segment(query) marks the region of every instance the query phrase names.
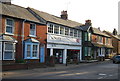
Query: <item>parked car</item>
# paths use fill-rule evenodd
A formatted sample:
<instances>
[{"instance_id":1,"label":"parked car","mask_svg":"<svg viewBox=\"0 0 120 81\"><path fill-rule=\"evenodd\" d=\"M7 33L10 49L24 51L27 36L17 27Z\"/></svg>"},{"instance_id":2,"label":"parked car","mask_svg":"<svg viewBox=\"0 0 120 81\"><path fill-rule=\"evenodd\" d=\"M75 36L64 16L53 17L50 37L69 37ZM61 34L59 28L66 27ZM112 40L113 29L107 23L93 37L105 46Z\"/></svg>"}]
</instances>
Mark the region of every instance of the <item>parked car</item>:
<instances>
[{"instance_id":1,"label":"parked car","mask_svg":"<svg viewBox=\"0 0 120 81\"><path fill-rule=\"evenodd\" d=\"M112 61L113 59L113 63L120 63L120 55L116 55L114 57L113 55Z\"/></svg>"}]
</instances>

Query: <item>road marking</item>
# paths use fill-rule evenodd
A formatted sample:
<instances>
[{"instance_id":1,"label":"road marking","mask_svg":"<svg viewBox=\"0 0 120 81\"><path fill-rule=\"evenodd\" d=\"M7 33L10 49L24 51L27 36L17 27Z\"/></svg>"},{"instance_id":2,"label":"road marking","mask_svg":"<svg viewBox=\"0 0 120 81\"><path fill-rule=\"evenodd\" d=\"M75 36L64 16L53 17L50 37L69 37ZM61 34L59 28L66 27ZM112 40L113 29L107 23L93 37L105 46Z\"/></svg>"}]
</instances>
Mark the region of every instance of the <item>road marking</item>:
<instances>
[{"instance_id":1,"label":"road marking","mask_svg":"<svg viewBox=\"0 0 120 81\"><path fill-rule=\"evenodd\" d=\"M99 77L98 79L103 79L103 77Z\"/></svg>"},{"instance_id":2,"label":"road marking","mask_svg":"<svg viewBox=\"0 0 120 81\"><path fill-rule=\"evenodd\" d=\"M97 75L104 76L107 74L100 73Z\"/></svg>"}]
</instances>

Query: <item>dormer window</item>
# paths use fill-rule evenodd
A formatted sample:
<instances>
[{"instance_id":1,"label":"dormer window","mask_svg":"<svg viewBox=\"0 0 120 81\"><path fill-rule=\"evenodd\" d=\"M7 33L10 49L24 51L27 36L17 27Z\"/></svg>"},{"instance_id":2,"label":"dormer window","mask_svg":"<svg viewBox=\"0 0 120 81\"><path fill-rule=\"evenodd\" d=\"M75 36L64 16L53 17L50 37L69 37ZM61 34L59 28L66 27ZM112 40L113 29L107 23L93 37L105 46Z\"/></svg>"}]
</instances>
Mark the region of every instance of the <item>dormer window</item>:
<instances>
[{"instance_id":1,"label":"dormer window","mask_svg":"<svg viewBox=\"0 0 120 81\"><path fill-rule=\"evenodd\" d=\"M36 25L34 24L30 24L30 36L36 36Z\"/></svg>"}]
</instances>

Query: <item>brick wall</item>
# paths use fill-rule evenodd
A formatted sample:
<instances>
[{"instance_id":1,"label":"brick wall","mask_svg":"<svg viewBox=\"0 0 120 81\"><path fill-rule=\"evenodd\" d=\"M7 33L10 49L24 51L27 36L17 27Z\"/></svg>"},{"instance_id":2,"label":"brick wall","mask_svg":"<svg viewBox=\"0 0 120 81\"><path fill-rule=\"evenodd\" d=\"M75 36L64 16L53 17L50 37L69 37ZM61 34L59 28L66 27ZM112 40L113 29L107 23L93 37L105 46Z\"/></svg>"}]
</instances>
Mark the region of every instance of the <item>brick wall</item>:
<instances>
[{"instance_id":1,"label":"brick wall","mask_svg":"<svg viewBox=\"0 0 120 81\"><path fill-rule=\"evenodd\" d=\"M22 50L22 29L23 21L19 19L11 18L14 19L15 22L14 23L15 27L14 25L15 29L14 27L14 35L9 35L11 36L17 40L18 42L16 45L16 54L15 55L16 59L19 59L23 57ZM47 46L45 45L47 45L45 40L47 39L47 33L46 35L47 31L47 26L38 24L36 24L36 34L37 36L35 37L33 37L39 41L41 42L39 43L44 43L46 48L47 51ZM24 33L25 31L24 36L24 40L28 39L29 37L30 39L29 35L30 27L30 23L32 22L25 22L24 25ZM5 20L6 18L10 18L11 17L7 17L3 16L2 19L2 32L4 35L5 31ZM45 50L45 55L47 55L46 52ZM4 61L4 63L7 62L9 61ZM6 35L8 35L7 33Z\"/></svg>"}]
</instances>

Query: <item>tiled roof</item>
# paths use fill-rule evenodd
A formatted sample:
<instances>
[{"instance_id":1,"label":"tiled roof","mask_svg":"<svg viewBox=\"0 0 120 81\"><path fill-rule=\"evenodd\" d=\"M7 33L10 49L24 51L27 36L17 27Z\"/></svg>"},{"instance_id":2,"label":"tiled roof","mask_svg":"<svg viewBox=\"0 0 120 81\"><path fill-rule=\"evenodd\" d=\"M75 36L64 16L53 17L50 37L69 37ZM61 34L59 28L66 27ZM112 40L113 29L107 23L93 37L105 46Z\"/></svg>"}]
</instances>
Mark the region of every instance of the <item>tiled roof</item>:
<instances>
[{"instance_id":1,"label":"tiled roof","mask_svg":"<svg viewBox=\"0 0 120 81\"><path fill-rule=\"evenodd\" d=\"M67 20L62 19L59 17L52 15L48 13L37 10L32 8L27 8L30 9L32 11L45 20L51 22L58 24L59 24L70 27L77 27L81 25L83 24L70 20L67 19Z\"/></svg>"},{"instance_id":2,"label":"tiled roof","mask_svg":"<svg viewBox=\"0 0 120 81\"><path fill-rule=\"evenodd\" d=\"M107 37L111 37L105 33L104 33L97 28L92 28L94 34L96 34L101 35Z\"/></svg>"},{"instance_id":3,"label":"tiled roof","mask_svg":"<svg viewBox=\"0 0 120 81\"><path fill-rule=\"evenodd\" d=\"M120 36L118 35L113 35L111 32L107 31L103 31L109 34L113 37L119 40L120 40Z\"/></svg>"},{"instance_id":4,"label":"tiled roof","mask_svg":"<svg viewBox=\"0 0 120 81\"><path fill-rule=\"evenodd\" d=\"M23 19L29 20L30 21L39 22L39 20L30 13L26 8L22 7L12 4L8 5L10 4L6 4L0 3L0 14L13 17Z\"/></svg>"},{"instance_id":5,"label":"tiled roof","mask_svg":"<svg viewBox=\"0 0 120 81\"><path fill-rule=\"evenodd\" d=\"M87 31L88 30L90 26L88 25L83 25L79 27L84 31Z\"/></svg>"}]
</instances>

